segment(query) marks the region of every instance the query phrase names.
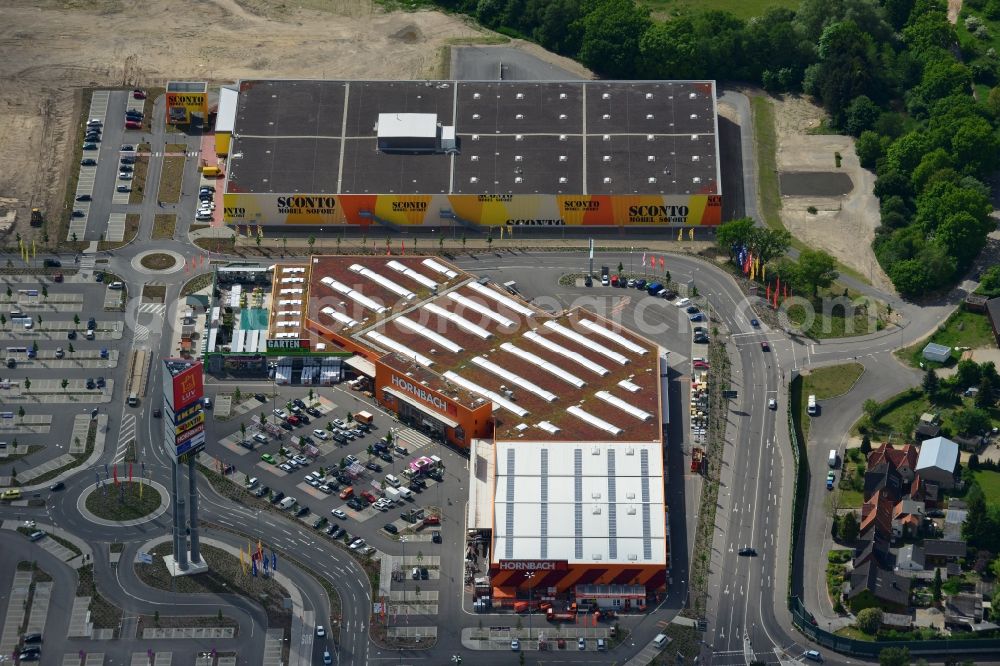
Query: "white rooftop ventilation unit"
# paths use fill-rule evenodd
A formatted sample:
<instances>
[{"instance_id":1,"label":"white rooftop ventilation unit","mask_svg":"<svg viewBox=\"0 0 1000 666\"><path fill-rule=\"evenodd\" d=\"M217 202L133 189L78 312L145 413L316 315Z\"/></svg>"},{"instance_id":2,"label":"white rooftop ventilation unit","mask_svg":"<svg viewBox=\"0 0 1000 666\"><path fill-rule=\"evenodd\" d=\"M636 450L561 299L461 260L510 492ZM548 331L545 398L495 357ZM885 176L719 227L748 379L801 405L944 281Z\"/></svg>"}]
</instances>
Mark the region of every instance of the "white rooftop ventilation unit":
<instances>
[{"instance_id":1,"label":"white rooftop ventilation unit","mask_svg":"<svg viewBox=\"0 0 1000 666\"><path fill-rule=\"evenodd\" d=\"M547 361L543 358L525 350L521 349L508 341L500 345L500 349L512 354L533 365L536 366L578 388L582 388L585 384L585 381L566 371L554 364Z\"/></svg>"},{"instance_id":2,"label":"white rooftop ventilation unit","mask_svg":"<svg viewBox=\"0 0 1000 666\"><path fill-rule=\"evenodd\" d=\"M453 353L458 353L462 351L462 347L443 336L431 330L424 326L405 317L399 317L394 320L398 325L422 336Z\"/></svg>"},{"instance_id":3,"label":"white rooftop ventilation unit","mask_svg":"<svg viewBox=\"0 0 1000 666\"><path fill-rule=\"evenodd\" d=\"M422 264L441 274L445 275L448 279L452 279L458 276L457 272L448 268L435 260L429 258L423 260Z\"/></svg>"},{"instance_id":4,"label":"white rooftop ventilation unit","mask_svg":"<svg viewBox=\"0 0 1000 666\"><path fill-rule=\"evenodd\" d=\"M412 300L416 297L414 293L391 280L375 272L360 264L354 264L350 266L350 270L364 276L383 287L393 292L407 300Z\"/></svg>"},{"instance_id":5,"label":"white rooftop ventilation unit","mask_svg":"<svg viewBox=\"0 0 1000 666\"><path fill-rule=\"evenodd\" d=\"M433 366L433 360L388 337L374 330L366 332L366 336L370 338L385 349L398 353L426 367Z\"/></svg>"},{"instance_id":6,"label":"white rooftop ventilation unit","mask_svg":"<svg viewBox=\"0 0 1000 666\"><path fill-rule=\"evenodd\" d=\"M490 372L515 385L536 395L549 402L553 402L557 400L557 396L534 383L507 370L481 356L476 356L471 359L472 363Z\"/></svg>"},{"instance_id":7,"label":"white rooftop ventilation unit","mask_svg":"<svg viewBox=\"0 0 1000 666\"><path fill-rule=\"evenodd\" d=\"M536 425L551 434L555 434L559 432L560 428L547 421L541 421Z\"/></svg>"},{"instance_id":8,"label":"white rooftop ventilation unit","mask_svg":"<svg viewBox=\"0 0 1000 666\"><path fill-rule=\"evenodd\" d=\"M618 386L630 392L634 393L640 391L640 386L637 385L627 380L623 380L617 383Z\"/></svg>"},{"instance_id":9,"label":"white rooftop ventilation unit","mask_svg":"<svg viewBox=\"0 0 1000 666\"><path fill-rule=\"evenodd\" d=\"M626 365L629 361L627 357L606 348L597 342L566 327L553 321L548 321L543 325L547 328L585 347L594 352L602 355L622 365Z\"/></svg>"},{"instance_id":10,"label":"white rooftop ventilation unit","mask_svg":"<svg viewBox=\"0 0 1000 666\"><path fill-rule=\"evenodd\" d=\"M531 317L535 314L533 310L498 292L476 282L469 282L468 287L479 293L504 305L517 313L527 317Z\"/></svg>"},{"instance_id":11,"label":"white rooftop ventilation unit","mask_svg":"<svg viewBox=\"0 0 1000 666\"><path fill-rule=\"evenodd\" d=\"M478 325L471 322L460 316L432 303L426 303L423 308L432 313L448 320L465 330L483 339L488 339L492 337L492 333Z\"/></svg>"},{"instance_id":12,"label":"white rooftop ventilation unit","mask_svg":"<svg viewBox=\"0 0 1000 666\"><path fill-rule=\"evenodd\" d=\"M327 315L349 328L356 326L358 322L347 315L338 311L331 307L324 307L321 311L322 313Z\"/></svg>"},{"instance_id":13,"label":"white rooftop ventilation unit","mask_svg":"<svg viewBox=\"0 0 1000 666\"><path fill-rule=\"evenodd\" d=\"M493 320L503 327L510 328L516 326L516 322L490 309L484 305L453 291L448 293L448 298L463 306Z\"/></svg>"},{"instance_id":14,"label":"white rooftop ventilation unit","mask_svg":"<svg viewBox=\"0 0 1000 666\"><path fill-rule=\"evenodd\" d=\"M640 345L632 342L623 336L613 331L590 320L580 319L579 323L587 329L612 341L632 352L641 355L645 355L648 350Z\"/></svg>"},{"instance_id":15,"label":"white rooftop ventilation unit","mask_svg":"<svg viewBox=\"0 0 1000 666\"><path fill-rule=\"evenodd\" d=\"M528 410L521 407L495 392L480 386L470 381L451 371L447 371L442 376L448 381L464 389L487 398L495 404L509 411L522 418L528 414Z\"/></svg>"},{"instance_id":16,"label":"white rooftop ventilation unit","mask_svg":"<svg viewBox=\"0 0 1000 666\"><path fill-rule=\"evenodd\" d=\"M438 285L435 281L395 260L389 260L386 265L396 271L417 282L430 289L436 289Z\"/></svg>"},{"instance_id":17,"label":"white rooftop ventilation unit","mask_svg":"<svg viewBox=\"0 0 1000 666\"><path fill-rule=\"evenodd\" d=\"M526 331L523 336L524 338L532 341L550 351L573 361L600 376L604 376L609 374L609 370L578 353L565 348L553 341L541 335L535 331Z\"/></svg>"},{"instance_id":18,"label":"white rooftop ventilation unit","mask_svg":"<svg viewBox=\"0 0 1000 666\"><path fill-rule=\"evenodd\" d=\"M638 408L606 391L599 391L594 395L600 399L637 418L644 422L648 421L652 418L652 414Z\"/></svg>"},{"instance_id":19,"label":"white rooftop ventilation unit","mask_svg":"<svg viewBox=\"0 0 1000 666\"><path fill-rule=\"evenodd\" d=\"M617 435L621 433L622 429L589 413L578 406L574 405L567 408L566 411L581 420L593 426L608 432L613 435Z\"/></svg>"},{"instance_id":20,"label":"white rooftop ventilation unit","mask_svg":"<svg viewBox=\"0 0 1000 666\"><path fill-rule=\"evenodd\" d=\"M323 283L345 296L353 300L363 306L379 314L385 313L388 309L376 301L364 295L350 287L329 277L325 277L320 280Z\"/></svg>"}]
</instances>

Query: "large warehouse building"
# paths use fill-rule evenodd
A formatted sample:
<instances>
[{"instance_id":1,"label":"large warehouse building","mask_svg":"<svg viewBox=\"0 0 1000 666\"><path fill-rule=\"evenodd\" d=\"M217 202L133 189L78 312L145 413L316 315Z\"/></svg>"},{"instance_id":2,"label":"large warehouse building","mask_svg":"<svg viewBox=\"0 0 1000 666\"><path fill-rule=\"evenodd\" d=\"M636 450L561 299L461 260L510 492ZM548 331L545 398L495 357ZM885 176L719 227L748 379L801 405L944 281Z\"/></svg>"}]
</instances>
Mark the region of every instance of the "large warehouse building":
<instances>
[{"instance_id":1,"label":"large warehouse building","mask_svg":"<svg viewBox=\"0 0 1000 666\"><path fill-rule=\"evenodd\" d=\"M495 604L535 595L537 599L569 593L607 607L640 607L666 587L669 552L664 486L667 350L591 311L579 308L554 314L533 306L501 286L472 276L441 259L417 256L375 257L313 256L308 262L272 265L269 294L255 281L250 294L230 286L221 297L267 314L257 333L242 334L235 355L266 353L280 369L284 355L308 354L317 369L324 354L369 379L373 399L404 423L440 441L470 451L468 528L489 535L491 595ZM231 320L254 319L234 312Z\"/></svg>"},{"instance_id":2,"label":"large warehouse building","mask_svg":"<svg viewBox=\"0 0 1000 666\"><path fill-rule=\"evenodd\" d=\"M616 82L612 81L525 82L247 80L239 82L235 100L220 105L217 125L225 139L216 143L225 156L224 220L228 225L309 226L325 232L345 227L369 227L383 230L500 227L676 228L720 224L722 209L715 85L713 81Z\"/></svg>"}]
</instances>

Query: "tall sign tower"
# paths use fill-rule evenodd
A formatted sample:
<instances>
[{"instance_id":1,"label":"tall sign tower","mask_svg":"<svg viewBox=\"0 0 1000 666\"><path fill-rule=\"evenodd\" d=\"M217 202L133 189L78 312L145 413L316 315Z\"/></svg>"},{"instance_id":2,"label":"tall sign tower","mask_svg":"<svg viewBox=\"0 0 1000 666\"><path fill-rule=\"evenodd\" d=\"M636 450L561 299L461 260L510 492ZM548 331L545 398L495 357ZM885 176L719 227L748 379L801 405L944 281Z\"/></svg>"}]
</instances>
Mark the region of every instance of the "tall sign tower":
<instances>
[{"instance_id":1,"label":"tall sign tower","mask_svg":"<svg viewBox=\"0 0 1000 666\"><path fill-rule=\"evenodd\" d=\"M173 539L173 554L164 559L173 576L204 572L208 567L200 555L199 542L197 476L195 468L196 454L205 448L205 416L203 411L204 377L202 362L183 359L169 358L163 360L163 402L164 450L172 461ZM185 459L188 467L189 500L186 508L182 492L182 467ZM190 553L188 549L188 537L190 533Z\"/></svg>"}]
</instances>

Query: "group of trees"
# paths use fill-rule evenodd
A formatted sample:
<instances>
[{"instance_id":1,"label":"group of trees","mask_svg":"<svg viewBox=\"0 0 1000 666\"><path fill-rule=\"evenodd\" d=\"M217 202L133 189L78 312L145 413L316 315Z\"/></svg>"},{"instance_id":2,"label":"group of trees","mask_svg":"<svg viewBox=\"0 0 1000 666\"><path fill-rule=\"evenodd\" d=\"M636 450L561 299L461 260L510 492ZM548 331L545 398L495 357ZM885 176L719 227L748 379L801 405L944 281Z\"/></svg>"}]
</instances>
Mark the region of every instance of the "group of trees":
<instances>
[{"instance_id":1,"label":"group of trees","mask_svg":"<svg viewBox=\"0 0 1000 666\"><path fill-rule=\"evenodd\" d=\"M731 260L736 261L741 249L747 250L755 258L759 258L762 264L769 264L768 274L779 278L783 284L789 285L798 293L815 296L819 288L829 287L838 276L835 259L826 252L815 250L803 250L795 260L784 256L791 244L791 237L788 231L755 227L752 218L741 218L724 223L717 231L716 240L718 246L729 254Z\"/></svg>"},{"instance_id":2,"label":"group of trees","mask_svg":"<svg viewBox=\"0 0 1000 666\"><path fill-rule=\"evenodd\" d=\"M825 107L833 127L857 137L856 149L862 165L877 172L876 196L880 199L881 223L874 245L877 258L901 294L912 298L950 285L968 269L992 227L986 176L1000 164L1000 140L995 129L1000 115L1000 86L979 102L972 95L972 84L995 85L1000 78L1000 56L987 45L986 27L975 16L966 26L979 38L957 54L955 29L947 20L946 0L802 0L798 9L770 8L747 22L723 11L690 11L657 22L636 0L434 0L440 6L474 16L484 25L510 35L532 39L548 49L575 59L608 78L686 79L707 78L756 82L771 91L807 92ZM1000 18L1000 0L966 0L966 6L988 18Z\"/></svg>"},{"instance_id":3,"label":"group of trees","mask_svg":"<svg viewBox=\"0 0 1000 666\"><path fill-rule=\"evenodd\" d=\"M962 526L962 534L969 545L978 549L984 549L994 553L1000 552L1000 507L987 505L983 492L979 485L973 480L970 485L966 500L967 514L966 519Z\"/></svg>"}]
</instances>

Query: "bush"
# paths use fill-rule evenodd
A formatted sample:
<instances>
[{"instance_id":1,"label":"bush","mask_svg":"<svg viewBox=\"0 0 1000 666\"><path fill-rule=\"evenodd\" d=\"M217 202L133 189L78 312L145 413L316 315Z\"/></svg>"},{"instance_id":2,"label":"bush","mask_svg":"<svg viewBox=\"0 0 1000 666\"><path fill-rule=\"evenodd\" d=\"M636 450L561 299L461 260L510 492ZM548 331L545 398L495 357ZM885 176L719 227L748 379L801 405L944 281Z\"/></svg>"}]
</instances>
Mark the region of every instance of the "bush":
<instances>
[{"instance_id":1,"label":"bush","mask_svg":"<svg viewBox=\"0 0 1000 666\"><path fill-rule=\"evenodd\" d=\"M875 635L881 627L883 616L883 612L877 608L866 608L859 612L857 616L856 623L857 628L864 633L870 635Z\"/></svg>"}]
</instances>

